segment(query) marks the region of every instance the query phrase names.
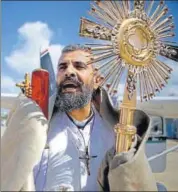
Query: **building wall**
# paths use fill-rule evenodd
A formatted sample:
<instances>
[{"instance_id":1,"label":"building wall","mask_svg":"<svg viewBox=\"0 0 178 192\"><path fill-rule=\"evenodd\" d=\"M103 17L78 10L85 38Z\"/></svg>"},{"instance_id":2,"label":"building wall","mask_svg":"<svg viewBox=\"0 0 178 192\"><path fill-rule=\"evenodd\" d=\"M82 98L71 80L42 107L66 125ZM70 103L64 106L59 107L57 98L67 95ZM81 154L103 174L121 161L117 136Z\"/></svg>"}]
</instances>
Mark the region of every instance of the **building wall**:
<instances>
[{"instance_id":1,"label":"building wall","mask_svg":"<svg viewBox=\"0 0 178 192\"><path fill-rule=\"evenodd\" d=\"M171 139L178 139L178 119L172 119L168 118L167 120L166 118L166 123L167 137Z\"/></svg>"}]
</instances>

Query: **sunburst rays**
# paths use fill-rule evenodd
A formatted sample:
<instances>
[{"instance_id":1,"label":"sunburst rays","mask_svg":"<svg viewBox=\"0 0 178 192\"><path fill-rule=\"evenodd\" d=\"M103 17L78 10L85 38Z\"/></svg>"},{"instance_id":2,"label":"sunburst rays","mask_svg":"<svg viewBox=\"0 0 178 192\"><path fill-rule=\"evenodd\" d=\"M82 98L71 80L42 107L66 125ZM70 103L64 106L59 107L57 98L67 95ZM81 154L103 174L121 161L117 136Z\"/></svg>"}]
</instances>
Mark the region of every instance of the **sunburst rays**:
<instances>
[{"instance_id":1,"label":"sunburst rays","mask_svg":"<svg viewBox=\"0 0 178 192\"><path fill-rule=\"evenodd\" d=\"M173 43L166 39L174 36L173 29L174 29L173 16L167 16L168 9L163 0L159 2L138 0L132 1L127 0L121 1L102 1L98 0L93 2L89 14L95 18L97 22L92 21L81 17L80 36L102 40L106 40L101 44L86 44L90 47L93 54L92 64L96 66L96 71L99 71L103 80L101 85L104 86L111 95L116 94L124 70L129 70L135 73L135 78L139 84L140 94L141 100L149 100L158 92L162 90L170 76L172 69L163 62L158 59L158 56L165 56L175 54L175 50L170 48Z\"/></svg>"}]
</instances>

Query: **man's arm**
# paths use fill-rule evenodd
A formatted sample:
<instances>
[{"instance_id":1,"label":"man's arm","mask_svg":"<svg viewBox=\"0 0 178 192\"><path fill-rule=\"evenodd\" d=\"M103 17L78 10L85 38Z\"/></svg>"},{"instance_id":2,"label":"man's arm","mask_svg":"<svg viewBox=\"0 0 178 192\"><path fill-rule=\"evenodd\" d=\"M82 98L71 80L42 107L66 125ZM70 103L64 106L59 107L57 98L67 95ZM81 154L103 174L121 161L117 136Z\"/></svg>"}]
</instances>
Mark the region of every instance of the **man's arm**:
<instances>
[{"instance_id":1,"label":"man's arm","mask_svg":"<svg viewBox=\"0 0 178 192\"><path fill-rule=\"evenodd\" d=\"M19 96L19 99L11 112L7 123L7 127L1 139L1 191L20 191L26 182L29 186L28 180L33 168L40 158L46 142L46 132L48 125L48 123L41 110L33 101L29 99L22 95L23 96ZM30 189L34 188L30 185Z\"/></svg>"},{"instance_id":2,"label":"man's arm","mask_svg":"<svg viewBox=\"0 0 178 192\"><path fill-rule=\"evenodd\" d=\"M113 148L107 152L106 156L101 165L98 176L98 181L99 187L101 191L157 191L156 183L147 159L144 152L145 144L150 133L149 118L143 111L136 110L134 116L134 126L137 127L137 138L136 142L128 152L123 153L116 155L115 153L115 149Z\"/></svg>"}]
</instances>

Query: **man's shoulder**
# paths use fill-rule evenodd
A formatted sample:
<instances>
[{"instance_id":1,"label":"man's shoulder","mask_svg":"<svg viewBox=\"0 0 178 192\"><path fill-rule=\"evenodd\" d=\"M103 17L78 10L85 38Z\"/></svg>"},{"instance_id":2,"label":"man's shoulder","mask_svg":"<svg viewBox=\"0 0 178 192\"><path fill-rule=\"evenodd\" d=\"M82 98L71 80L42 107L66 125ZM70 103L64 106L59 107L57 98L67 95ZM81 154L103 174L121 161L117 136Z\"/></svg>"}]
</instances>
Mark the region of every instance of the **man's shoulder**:
<instances>
[{"instance_id":1,"label":"man's shoulder","mask_svg":"<svg viewBox=\"0 0 178 192\"><path fill-rule=\"evenodd\" d=\"M110 97L104 88L98 88L95 93L93 99L95 105L97 110L102 118L106 121L112 126L118 122L118 111L113 105Z\"/></svg>"},{"instance_id":2,"label":"man's shoulder","mask_svg":"<svg viewBox=\"0 0 178 192\"><path fill-rule=\"evenodd\" d=\"M49 113L48 117L49 121L52 117L54 112L55 105L56 95L56 91L49 99L49 111L48 109Z\"/></svg>"},{"instance_id":3,"label":"man's shoulder","mask_svg":"<svg viewBox=\"0 0 178 192\"><path fill-rule=\"evenodd\" d=\"M51 131L57 128L58 130L58 132L63 131L67 120L67 116L66 113L57 111L54 113L53 114L50 120L49 119L48 134L50 130Z\"/></svg>"}]
</instances>

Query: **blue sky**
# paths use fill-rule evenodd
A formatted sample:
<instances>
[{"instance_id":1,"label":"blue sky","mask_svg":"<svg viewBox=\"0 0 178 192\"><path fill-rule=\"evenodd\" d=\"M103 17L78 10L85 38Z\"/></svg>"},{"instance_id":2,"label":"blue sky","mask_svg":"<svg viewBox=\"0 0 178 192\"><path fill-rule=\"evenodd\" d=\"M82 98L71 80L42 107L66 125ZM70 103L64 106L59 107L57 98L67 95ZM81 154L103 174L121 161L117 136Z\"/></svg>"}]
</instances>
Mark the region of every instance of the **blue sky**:
<instances>
[{"instance_id":1,"label":"blue sky","mask_svg":"<svg viewBox=\"0 0 178 192\"><path fill-rule=\"evenodd\" d=\"M87 12L90 8L90 1L37 1L2 1L2 49L1 70L2 68L1 77L1 92L17 92L17 88L15 88L14 83L23 80L24 72L32 70L36 67L38 67L38 58L39 44L41 43L43 48L50 43L51 47L51 54L55 67L56 65L56 61L60 54L60 51L63 46L73 43L83 43L88 41L78 36L80 18L81 16L88 17ZM169 1L166 3L168 6L170 11L174 17L175 26L177 26L175 31L177 35L177 37L173 40L178 42L178 1ZM172 79L169 84L169 90L174 90L178 85L178 81L175 74L178 74L178 66L176 66ZM166 90L162 93L166 95L167 91Z\"/></svg>"}]
</instances>

